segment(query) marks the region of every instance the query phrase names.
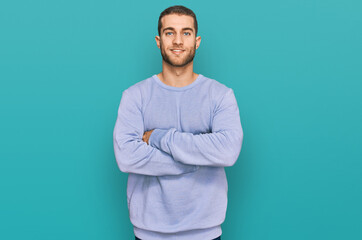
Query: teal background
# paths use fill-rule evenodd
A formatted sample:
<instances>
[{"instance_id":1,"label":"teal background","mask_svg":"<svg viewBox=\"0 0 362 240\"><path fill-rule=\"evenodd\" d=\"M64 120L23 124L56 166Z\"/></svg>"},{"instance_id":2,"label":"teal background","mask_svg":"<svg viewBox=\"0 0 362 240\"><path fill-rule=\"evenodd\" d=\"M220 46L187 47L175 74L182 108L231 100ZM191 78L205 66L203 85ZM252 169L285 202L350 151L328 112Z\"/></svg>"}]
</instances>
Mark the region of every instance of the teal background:
<instances>
[{"instance_id":1,"label":"teal background","mask_svg":"<svg viewBox=\"0 0 362 240\"><path fill-rule=\"evenodd\" d=\"M0 147L1 166L0 171L0 239L133 239L133 230L129 221L126 200L126 186L127 174L120 172L114 158L112 135L122 91L133 84L161 71L161 56L154 40L159 12L169 6L181 3L194 10L198 17L201 45L197 52L194 66L195 72L217 80L233 88L239 105L244 134L243 148L236 164L227 170L229 185L229 202L226 220L223 225L223 239L263 240L348 239L362 239L362 148L361 144L362 130L362 48L362 2L355 0L313 0L204 1L133 1L96 0L32 1L19 0L0 2Z\"/></svg>"}]
</instances>

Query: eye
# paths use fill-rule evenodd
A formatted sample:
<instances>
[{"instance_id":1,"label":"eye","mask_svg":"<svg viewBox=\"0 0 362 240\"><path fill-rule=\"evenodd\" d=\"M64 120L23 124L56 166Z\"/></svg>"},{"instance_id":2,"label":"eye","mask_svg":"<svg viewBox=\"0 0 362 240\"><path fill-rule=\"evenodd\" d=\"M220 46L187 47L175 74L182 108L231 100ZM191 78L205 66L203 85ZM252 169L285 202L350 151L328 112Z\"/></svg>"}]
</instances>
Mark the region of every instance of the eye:
<instances>
[{"instance_id":1,"label":"eye","mask_svg":"<svg viewBox=\"0 0 362 240\"><path fill-rule=\"evenodd\" d=\"M188 36L192 34L189 32L183 32L185 33L183 34Z\"/></svg>"},{"instance_id":2,"label":"eye","mask_svg":"<svg viewBox=\"0 0 362 240\"><path fill-rule=\"evenodd\" d=\"M172 32L166 32L166 35L169 36L173 34Z\"/></svg>"}]
</instances>

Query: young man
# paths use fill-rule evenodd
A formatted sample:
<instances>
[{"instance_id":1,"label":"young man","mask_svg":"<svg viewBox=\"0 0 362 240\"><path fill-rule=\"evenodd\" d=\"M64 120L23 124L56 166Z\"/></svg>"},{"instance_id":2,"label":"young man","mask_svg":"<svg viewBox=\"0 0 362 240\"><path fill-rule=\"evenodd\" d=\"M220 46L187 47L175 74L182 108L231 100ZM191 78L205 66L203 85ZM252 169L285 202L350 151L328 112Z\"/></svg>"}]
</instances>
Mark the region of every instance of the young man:
<instances>
[{"instance_id":1,"label":"young man","mask_svg":"<svg viewBox=\"0 0 362 240\"><path fill-rule=\"evenodd\" d=\"M232 89L214 80L193 72L193 60L196 49L200 46L201 37L197 35L197 22L195 14L189 9L182 6L173 6L163 11L159 17L158 34L155 39L162 56L162 72L138 83L123 91L113 135L116 160L121 171L128 173L127 194L128 208L136 239L149 240L203 240L220 239L221 225L225 219L228 187L224 167L232 166L238 158L241 148L243 136L237 103Z\"/></svg>"}]
</instances>

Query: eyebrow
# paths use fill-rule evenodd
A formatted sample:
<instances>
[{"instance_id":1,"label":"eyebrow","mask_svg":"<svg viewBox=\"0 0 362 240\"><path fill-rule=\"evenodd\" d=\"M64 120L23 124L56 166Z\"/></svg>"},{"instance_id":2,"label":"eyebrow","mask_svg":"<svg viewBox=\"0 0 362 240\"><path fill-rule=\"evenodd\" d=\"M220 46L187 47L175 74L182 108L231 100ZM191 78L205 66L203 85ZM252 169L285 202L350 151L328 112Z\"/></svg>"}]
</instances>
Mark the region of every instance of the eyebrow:
<instances>
[{"instance_id":1,"label":"eyebrow","mask_svg":"<svg viewBox=\"0 0 362 240\"><path fill-rule=\"evenodd\" d=\"M168 27L162 30L164 31L161 32L165 32L167 30L174 30L172 31L176 30L172 27ZM187 27L186 28L182 28L183 31L188 30L193 31L191 32L195 31L191 28Z\"/></svg>"}]
</instances>

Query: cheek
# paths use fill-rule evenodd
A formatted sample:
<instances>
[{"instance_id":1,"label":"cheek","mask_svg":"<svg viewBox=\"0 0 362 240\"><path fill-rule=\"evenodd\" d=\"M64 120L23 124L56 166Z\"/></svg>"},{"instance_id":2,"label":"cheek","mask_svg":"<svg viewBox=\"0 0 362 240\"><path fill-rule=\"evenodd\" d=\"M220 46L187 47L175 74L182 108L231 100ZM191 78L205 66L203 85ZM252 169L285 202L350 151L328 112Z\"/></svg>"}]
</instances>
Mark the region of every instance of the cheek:
<instances>
[{"instance_id":1,"label":"cheek","mask_svg":"<svg viewBox=\"0 0 362 240\"><path fill-rule=\"evenodd\" d=\"M186 42L184 42L188 44L186 45L190 48L194 48L196 44L196 41L191 39Z\"/></svg>"},{"instance_id":2,"label":"cheek","mask_svg":"<svg viewBox=\"0 0 362 240\"><path fill-rule=\"evenodd\" d=\"M163 40L161 44L162 48L167 49L170 44L169 41L165 40Z\"/></svg>"}]
</instances>

